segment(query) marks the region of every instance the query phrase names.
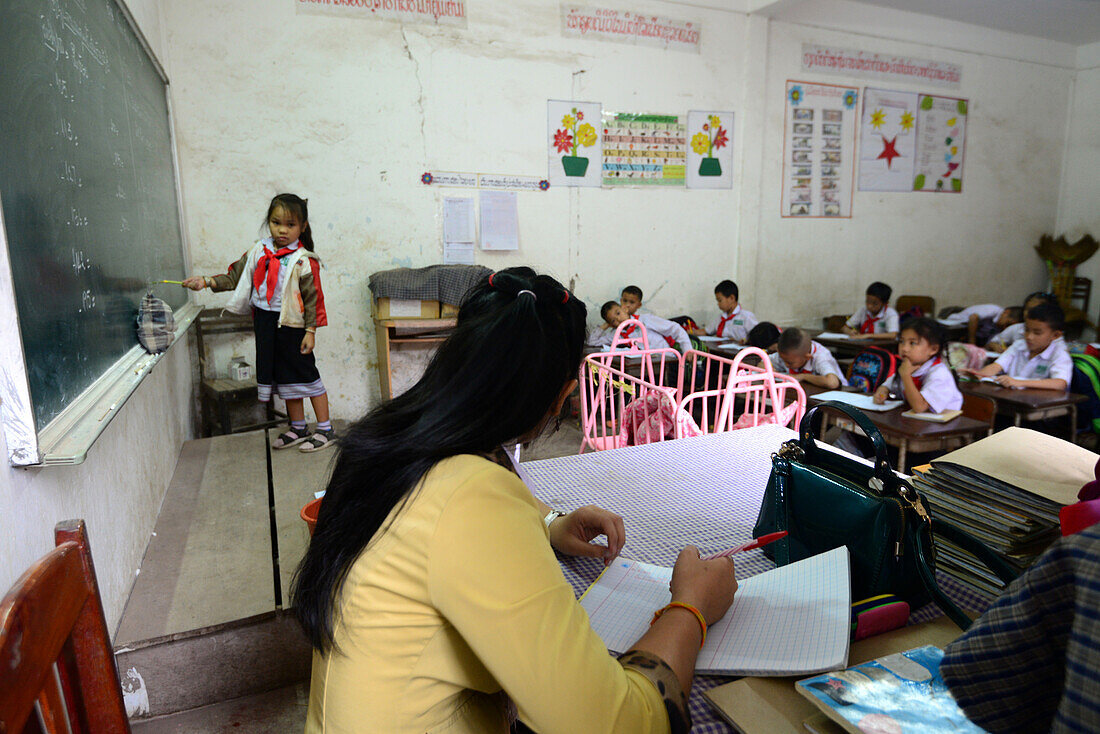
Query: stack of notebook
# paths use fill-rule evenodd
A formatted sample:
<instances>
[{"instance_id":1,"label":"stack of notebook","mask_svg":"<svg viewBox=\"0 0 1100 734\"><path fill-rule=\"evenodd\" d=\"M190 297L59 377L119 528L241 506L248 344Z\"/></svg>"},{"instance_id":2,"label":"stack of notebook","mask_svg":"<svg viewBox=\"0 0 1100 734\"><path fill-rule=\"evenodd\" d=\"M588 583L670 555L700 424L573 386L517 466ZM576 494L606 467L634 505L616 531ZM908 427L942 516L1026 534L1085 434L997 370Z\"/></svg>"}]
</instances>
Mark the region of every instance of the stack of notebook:
<instances>
[{"instance_id":1,"label":"stack of notebook","mask_svg":"<svg viewBox=\"0 0 1100 734\"><path fill-rule=\"evenodd\" d=\"M913 478L914 485L930 502L933 518L942 518L968 531L1022 572L1059 536L1058 513L1062 506L1075 502L1080 487L1092 479L1098 455L1073 444L1038 432L1020 428L1010 428L951 453L933 462L930 470ZM937 537L937 566L974 589L990 597L999 595L1004 587L998 577L959 548Z\"/></svg>"}]
</instances>

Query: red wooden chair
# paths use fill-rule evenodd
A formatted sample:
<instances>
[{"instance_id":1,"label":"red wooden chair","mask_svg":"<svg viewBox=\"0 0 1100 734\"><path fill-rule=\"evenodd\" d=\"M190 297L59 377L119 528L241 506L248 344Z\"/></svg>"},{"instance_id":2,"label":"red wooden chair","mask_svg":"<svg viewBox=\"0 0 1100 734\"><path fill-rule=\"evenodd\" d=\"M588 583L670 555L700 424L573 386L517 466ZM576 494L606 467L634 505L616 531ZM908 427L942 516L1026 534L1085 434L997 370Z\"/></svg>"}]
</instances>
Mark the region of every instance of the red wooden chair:
<instances>
[{"instance_id":1,"label":"red wooden chair","mask_svg":"<svg viewBox=\"0 0 1100 734\"><path fill-rule=\"evenodd\" d=\"M20 733L37 732L66 732L92 734L130 732L116 664L101 604L84 521L76 520L59 523L55 528L56 548L41 558L25 572L0 603L0 732Z\"/></svg>"}]
</instances>

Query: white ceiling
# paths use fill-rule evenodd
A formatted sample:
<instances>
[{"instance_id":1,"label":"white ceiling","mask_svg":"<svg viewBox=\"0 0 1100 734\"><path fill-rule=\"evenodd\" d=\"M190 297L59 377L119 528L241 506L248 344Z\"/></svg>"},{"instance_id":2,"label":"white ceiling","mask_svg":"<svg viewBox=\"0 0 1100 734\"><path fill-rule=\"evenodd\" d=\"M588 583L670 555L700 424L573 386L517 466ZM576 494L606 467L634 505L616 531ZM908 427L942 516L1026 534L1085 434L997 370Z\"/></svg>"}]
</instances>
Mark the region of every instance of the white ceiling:
<instances>
[{"instance_id":1,"label":"white ceiling","mask_svg":"<svg viewBox=\"0 0 1100 734\"><path fill-rule=\"evenodd\" d=\"M962 22L998 30L1072 44L1078 46L1100 42L1100 0L855 0L862 4L888 8Z\"/></svg>"}]
</instances>

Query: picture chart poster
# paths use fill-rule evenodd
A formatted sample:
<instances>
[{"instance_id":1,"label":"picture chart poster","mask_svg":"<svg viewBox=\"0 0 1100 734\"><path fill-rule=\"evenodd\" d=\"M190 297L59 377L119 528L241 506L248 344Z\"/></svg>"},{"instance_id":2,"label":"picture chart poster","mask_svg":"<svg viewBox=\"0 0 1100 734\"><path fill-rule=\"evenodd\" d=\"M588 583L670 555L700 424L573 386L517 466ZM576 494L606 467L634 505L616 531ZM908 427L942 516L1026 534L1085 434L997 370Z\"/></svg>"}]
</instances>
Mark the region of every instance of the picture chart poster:
<instances>
[{"instance_id":1,"label":"picture chart poster","mask_svg":"<svg viewBox=\"0 0 1100 734\"><path fill-rule=\"evenodd\" d=\"M781 210L781 217L820 217L847 218L851 216L855 163L855 139L859 90L854 87L788 80L786 84L786 103Z\"/></svg>"},{"instance_id":2,"label":"picture chart poster","mask_svg":"<svg viewBox=\"0 0 1100 734\"><path fill-rule=\"evenodd\" d=\"M859 167L858 189L864 191L908 192L912 190L918 132L917 125L918 100L920 95L916 93L870 88L865 88L863 97L859 144Z\"/></svg>"},{"instance_id":3,"label":"picture chart poster","mask_svg":"<svg viewBox=\"0 0 1100 734\"><path fill-rule=\"evenodd\" d=\"M603 142L602 184L606 187L637 186L684 186L687 151L687 124L683 115L612 112L604 111L602 120Z\"/></svg>"},{"instance_id":4,"label":"picture chart poster","mask_svg":"<svg viewBox=\"0 0 1100 734\"><path fill-rule=\"evenodd\" d=\"M733 112L707 111L688 111L687 133L690 145L687 154L686 184L688 188L699 189L732 189L733 158L732 147Z\"/></svg>"},{"instance_id":5,"label":"picture chart poster","mask_svg":"<svg viewBox=\"0 0 1100 734\"><path fill-rule=\"evenodd\" d=\"M548 100L548 181L551 186L600 187L603 160L601 136L598 129L601 124L602 103Z\"/></svg>"},{"instance_id":6,"label":"picture chart poster","mask_svg":"<svg viewBox=\"0 0 1100 734\"><path fill-rule=\"evenodd\" d=\"M955 98L921 94L919 104L915 173L912 186L913 191L962 193L962 186L968 100Z\"/></svg>"}]
</instances>

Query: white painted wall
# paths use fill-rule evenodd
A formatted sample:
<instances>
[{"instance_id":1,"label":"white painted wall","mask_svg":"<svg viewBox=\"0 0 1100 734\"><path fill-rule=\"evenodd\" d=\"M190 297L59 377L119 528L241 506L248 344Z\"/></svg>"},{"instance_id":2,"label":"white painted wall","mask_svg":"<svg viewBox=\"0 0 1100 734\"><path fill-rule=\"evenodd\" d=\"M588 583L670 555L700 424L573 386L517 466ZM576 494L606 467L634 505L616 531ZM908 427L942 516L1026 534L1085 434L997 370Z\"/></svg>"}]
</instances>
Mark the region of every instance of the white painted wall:
<instances>
[{"instance_id":1,"label":"white painted wall","mask_svg":"<svg viewBox=\"0 0 1100 734\"><path fill-rule=\"evenodd\" d=\"M0 578L0 590L6 591L25 569L54 546L53 527L58 521L77 518L86 520L109 630L115 629L146 546L183 441L190 437L192 381L188 339L178 342L139 387L91 449L86 461L79 466L20 469L0 464ZM155 0L127 0L155 52L160 53L159 11ZM18 349L18 345L0 344L0 349Z\"/></svg>"},{"instance_id":2,"label":"white painted wall","mask_svg":"<svg viewBox=\"0 0 1100 734\"><path fill-rule=\"evenodd\" d=\"M1065 161L1059 205L1057 234L1066 234L1068 240L1075 243L1085 232L1100 240L1100 209L1097 205L1097 177L1100 170L1100 43L1081 48L1077 59L1081 69L1077 72L1072 96L1070 120L1065 145ZM1100 255L1095 255L1078 268L1078 275L1091 278L1095 285L1089 309L1095 320L1100 298Z\"/></svg>"},{"instance_id":3,"label":"white painted wall","mask_svg":"<svg viewBox=\"0 0 1100 734\"><path fill-rule=\"evenodd\" d=\"M441 198L471 192L424 187L418 180L425 169L545 175L545 99L600 101L609 110L686 112L690 108L735 109L734 154L740 172L731 191L567 190L520 194L521 252L477 255L490 268L527 263L570 281L593 309L630 281L645 289L649 308L667 315L687 312L703 319L713 307L713 284L732 275L743 287L745 301L759 316L786 324L815 322L821 315L852 309L870 280L885 279L901 293L932 293L942 305L987 300L1013 302L1043 282L1043 268L1028 248L1054 226L1073 63L1071 46L1028 39L1018 43L1023 62L990 53L1012 37L959 24L941 23L944 47L882 38L893 12L830 0L831 19L855 28L871 17L868 34L822 30L817 15L806 16L814 25L658 0L606 4L701 22L704 27L701 55L562 38L558 4L529 0L484 0L468 3L469 27L458 29L293 13L293 2L195 0L164 5L163 25L176 94L181 159L195 272L219 272L254 240L268 198L285 189L309 196L330 313L330 326L319 333L317 353L336 417L355 417L378 398L367 280L372 271L440 262ZM971 98L964 195L856 194L853 219L839 222L779 220L778 209L784 78L800 78L800 45L804 40L962 63L965 83L958 94ZM225 298L203 294L213 304Z\"/></svg>"}]
</instances>

